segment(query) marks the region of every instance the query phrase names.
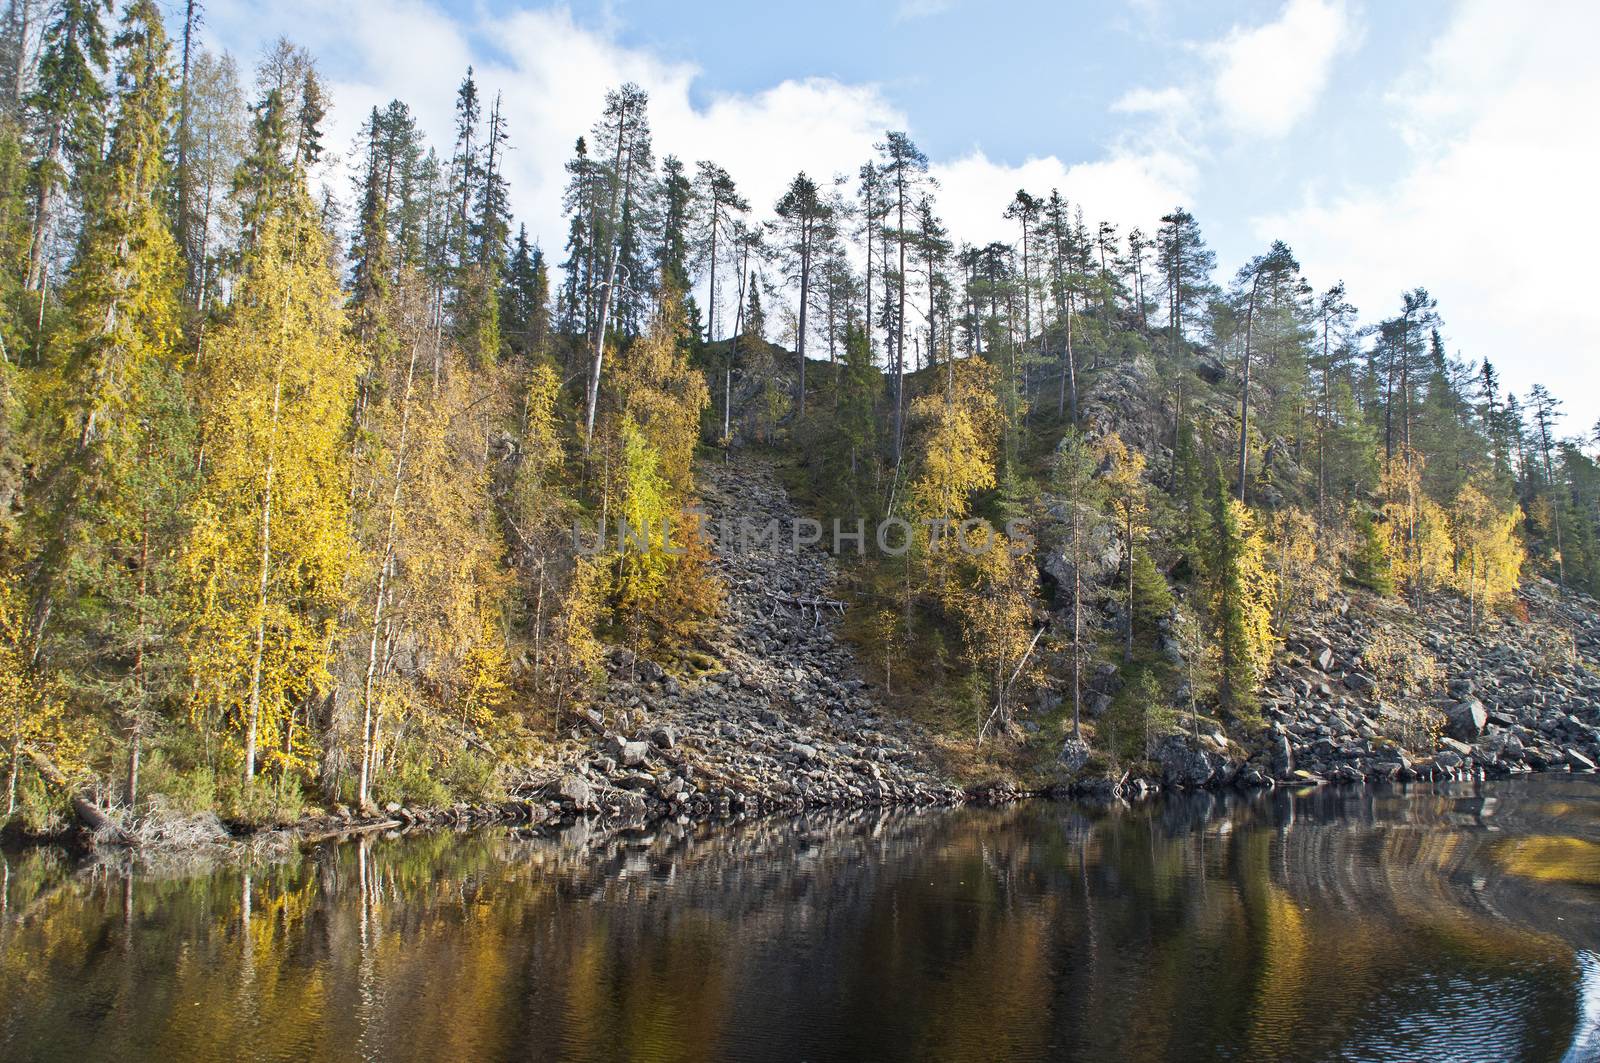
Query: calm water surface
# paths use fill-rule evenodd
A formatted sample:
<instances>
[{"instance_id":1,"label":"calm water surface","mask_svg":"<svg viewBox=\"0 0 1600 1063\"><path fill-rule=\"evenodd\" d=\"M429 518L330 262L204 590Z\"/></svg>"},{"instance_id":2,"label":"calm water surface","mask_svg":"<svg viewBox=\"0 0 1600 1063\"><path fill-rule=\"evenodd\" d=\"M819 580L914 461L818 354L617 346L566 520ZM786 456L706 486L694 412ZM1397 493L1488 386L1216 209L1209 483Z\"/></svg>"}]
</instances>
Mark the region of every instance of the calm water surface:
<instances>
[{"instance_id":1,"label":"calm water surface","mask_svg":"<svg viewBox=\"0 0 1600 1063\"><path fill-rule=\"evenodd\" d=\"M1202 795L1110 810L1038 802L1010 809L786 819L717 828L646 832L596 845L580 827L559 841L492 832L371 840L281 860L180 869L71 868L53 851L6 854L0 897L0 1060L100 1059L1041 1060L1594 1060L1600 1049L1600 780L1550 776L1449 789Z\"/></svg>"}]
</instances>

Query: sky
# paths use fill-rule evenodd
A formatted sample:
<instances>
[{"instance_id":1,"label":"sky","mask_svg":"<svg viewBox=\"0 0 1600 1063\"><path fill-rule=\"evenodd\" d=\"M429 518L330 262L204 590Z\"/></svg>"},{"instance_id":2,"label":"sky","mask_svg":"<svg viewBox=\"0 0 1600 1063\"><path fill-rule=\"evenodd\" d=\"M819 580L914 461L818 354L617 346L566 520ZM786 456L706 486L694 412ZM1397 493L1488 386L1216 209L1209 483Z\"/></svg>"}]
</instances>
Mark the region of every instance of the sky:
<instances>
[{"instance_id":1,"label":"sky","mask_svg":"<svg viewBox=\"0 0 1600 1063\"><path fill-rule=\"evenodd\" d=\"M1600 299L1588 294L1599 276L1600 212L1590 205L1600 167L1600 66L1589 53L1600 34L1600 4L1579 0L1515 4L1499 0L1277 0L1223 4L1208 0L822 0L793 4L616 0L549 5L489 0L207 0L205 42L250 64L280 34L311 50L334 88L327 143L348 152L370 107L403 98L436 144L449 145L454 91L470 64L485 95L503 93L513 149L508 168L515 215L558 261L566 230L559 204L573 142L597 119L606 89L632 79L649 91L656 155L718 161L766 215L797 169L819 178L855 171L887 129L906 130L929 157L941 212L957 240L1017 239L1001 212L1020 187L1040 195L1058 187L1089 218L1154 232L1160 215L1181 204L1195 214L1219 260L1219 282L1277 238L1289 243L1318 290L1343 279L1365 322L1396 313L1402 291L1424 285L1438 298L1447 350L1465 360L1491 359L1515 392L1543 382L1565 402L1565 433L1588 433L1600 418Z\"/></svg>"}]
</instances>

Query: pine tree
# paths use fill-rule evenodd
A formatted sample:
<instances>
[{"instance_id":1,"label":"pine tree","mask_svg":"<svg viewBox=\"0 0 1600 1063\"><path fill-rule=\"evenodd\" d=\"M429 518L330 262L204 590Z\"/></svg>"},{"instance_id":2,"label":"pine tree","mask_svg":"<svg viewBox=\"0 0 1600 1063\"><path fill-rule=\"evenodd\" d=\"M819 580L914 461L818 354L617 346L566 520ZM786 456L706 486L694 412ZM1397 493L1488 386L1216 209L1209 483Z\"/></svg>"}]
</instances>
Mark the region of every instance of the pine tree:
<instances>
[{"instance_id":1,"label":"pine tree","mask_svg":"<svg viewBox=\"0 0 1600 1063\"><path fill-rule=\"evenodd\" d=\"M904 412L906 407L904 391L905 361L905 329L908 279L906 259L907 247L915 240L915 233L908 223L908 212L912 212L928 168L928 160L904 132L891 131L877 147L885 186L885 204L894 219L893 228L885 231L885 238L894 240L899 256L895 275L895 300L892 305L893 351L893 435L891 441L894 465L899 466L902 454Z\"/></svg>"},{"instance_id":2,"label":"pine tree","mask_svg":"<svg viewBox=\"0 0 1600 1063\"><path fill-rule=\"evenodd\" d=\"M594 329L585 411L585 454L592 440L601 387L607 335L619 285L638 285L645 279L622 268L629 263L629 250L639 248L638 233L632 230L637 197L645 196L653 160L647 112L648 96L637 84L629 83L607 94L604 115L595 130L597 144L603 144L611 153L607 174L607 206L597 229L605 263L599 294L599 309Z\"/></svg>"},{"instance_id":3,"label":"pine tree","mask_svg":"<svg viewBox=\"0 0 1600 1063\"><path fill-rule=\"evenodd\" d=\"M811 286L815 261L819 246L831 238L832 210L814 182L802 172L797 174L774 208L778 221L771 226L778 234L777 250L789 277L798 289L798 321L796 335L798 377L795 401L797 416L803 419L805 414L808 317L812 294Z\"/></svg>"},{"instance_id":4,"label":"pine tree","mask_svg":"<svg viewBox=\"0 0 1600 1063\"><path fill-rule=\"evenodd\" d=\"M1179 354L1189 323L1193 322L1204 304L1210 285L1210 276L1215 267L1215 255L1205 244L1194 216L1181 207L1162 217L1157 237L1157 258L1164 281L1168 311L1168 354L1174 367L1181 365Z\"/></svg>"}]
</instances>

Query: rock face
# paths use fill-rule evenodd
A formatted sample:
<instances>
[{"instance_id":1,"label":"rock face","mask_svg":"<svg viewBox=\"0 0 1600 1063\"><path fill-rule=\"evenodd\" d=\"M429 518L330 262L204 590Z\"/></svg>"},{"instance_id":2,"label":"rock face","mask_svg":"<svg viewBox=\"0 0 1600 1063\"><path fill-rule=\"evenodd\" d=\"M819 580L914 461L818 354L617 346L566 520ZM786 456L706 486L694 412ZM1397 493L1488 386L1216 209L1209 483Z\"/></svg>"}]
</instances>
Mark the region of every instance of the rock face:
<instances>
[{"instance_id":1,"label":"rock face","mask_svg":"<svg viewBox=\"0 0 1600 1063\"><path fill-rule=\"evenodd\" d=\"M1406 779L1430 775L1487 775L1531 771L1591 771L1600 756L1600 604L1533 579L1519 595L1528 619L1483 618L1474 631L1464 603L1441 597L1415 612L1400 603L1357 598L1317 612L1290 638L1263 690L1262 705L1271 727L1263 740L1258 762L1279 780L1291 777L1331 780ZM1365 660L1378 633L1410 632L1418 647L1437 661L1439 675L1415 691L1394 691L1393 677Z\"/></svg>"},{"instance_id":2,"label":"rock face","mask_svg":"<svg viewBox=\"0 0 1600 1063\"><path fill-rule=\"evenodd\" d=\"M1161 769L1163 782L1170 786L1182 788L1195 788L1204 786L1213 781L1216 771L1216 764L1211 753L1194 748L1183 735L1174 734L1167 737L1157 748L1152 758Z\"/></svg>"},{"instance_id":3,"label":"rock face","mask_svg":"<svg viewBox=\"0 0 1600 1063\"><path fill-rule=\"evenodd\" d=\"M796 512L767 464L742 456L736 464L708 463L699 470L703 507L713 522L732 521L733 532L717 541L714 564L727 589L723 614L706 638L707 657L717 665L693 677L675 676L618 648L607 656L608 685L595 710L580 714L568 737L576 746L564 776L542 788L562 809L649 818L713 816L734 812L956 803L964 796L936 773L921 729L881 712L848 647L835 635L840 616L830 591L832 560L814 545L794 550L789 534ZM781 532L778 543L757 539L742 544L737 528L742 517L757 527L777 518Z\"/></svg>"}]
</instances>

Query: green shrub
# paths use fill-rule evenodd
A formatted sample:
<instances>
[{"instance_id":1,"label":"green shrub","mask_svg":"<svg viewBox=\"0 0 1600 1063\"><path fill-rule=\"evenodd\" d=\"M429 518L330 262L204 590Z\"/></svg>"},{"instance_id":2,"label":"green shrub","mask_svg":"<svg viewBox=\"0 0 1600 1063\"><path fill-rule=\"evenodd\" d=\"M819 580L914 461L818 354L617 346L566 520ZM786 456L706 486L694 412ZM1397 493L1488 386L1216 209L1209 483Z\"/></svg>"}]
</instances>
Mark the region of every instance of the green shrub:
<instances>
[{"instance_id":1,"label":"green shrub","mask_svg":"<svg viewBox=\"0 0 1600 1063\"><path fill-rule=\"evenodd\" d=\"M224 785L220 797L221 815L231 821L260 827L288 825L301 818L305 811L305 802L299 778L280 775L272 778L260 776L249 782L234 780Z\"/></svg>"}]
</instances>

